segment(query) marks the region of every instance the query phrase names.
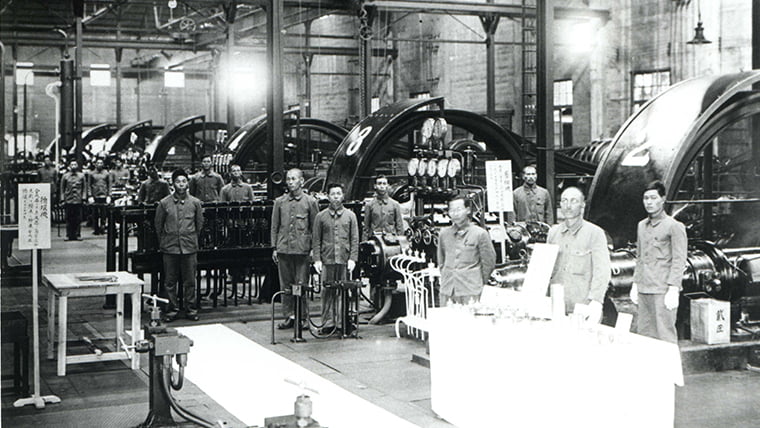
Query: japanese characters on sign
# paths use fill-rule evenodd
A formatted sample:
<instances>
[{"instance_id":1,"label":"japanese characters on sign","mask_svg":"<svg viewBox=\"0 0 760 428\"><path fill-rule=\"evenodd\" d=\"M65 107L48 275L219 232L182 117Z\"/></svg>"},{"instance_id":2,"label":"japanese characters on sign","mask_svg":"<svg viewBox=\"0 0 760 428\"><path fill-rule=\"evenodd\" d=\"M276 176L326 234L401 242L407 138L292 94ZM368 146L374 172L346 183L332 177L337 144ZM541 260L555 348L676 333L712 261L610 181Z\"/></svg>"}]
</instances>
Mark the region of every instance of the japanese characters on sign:
<instances>
[{"instance_id":1,"label":"japanese characters on sign","mask_svg":"<svg viewBox=\"0 0 760 428\"><path fill-rule=\"evenodd\" d=\"M50 183L44 183L40 184L19 184L18 198L19 208L19 250L40 249L47 249L51 247L50 234L51 220L51 210L50 187Z\"/></svg>"},{"instance_id":2,"label":"japanese characters on sign","mask_svg":"<svg viewBox=\"0 0 760 428\"><path fill-rule=\"evenodd\" d=\"M512 168L511 161L508 160L504 161L486 161L487 206L489 212L509 212L514 211L513 204L512 173Z\"/></svg>"}]
</instances>

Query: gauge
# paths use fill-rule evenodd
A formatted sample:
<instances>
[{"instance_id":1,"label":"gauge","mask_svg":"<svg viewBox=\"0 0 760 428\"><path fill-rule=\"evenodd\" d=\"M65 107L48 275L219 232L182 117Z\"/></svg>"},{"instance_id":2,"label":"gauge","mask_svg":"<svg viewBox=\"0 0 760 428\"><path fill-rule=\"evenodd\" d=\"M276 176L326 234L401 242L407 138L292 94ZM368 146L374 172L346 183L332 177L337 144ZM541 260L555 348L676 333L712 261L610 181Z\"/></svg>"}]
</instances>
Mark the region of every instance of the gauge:
<instances>
[{"instance_id":1,"label":"gauge","mask_svg":"<svg viewBox=\"0 0 760 428\"><path fill-rule=\"evenodd\" d=\"M421 159L418 166L417 173L418 176L424 176L427 171L427 160L425 159Z\"/></svg>"},{"instance_id":2,"label":"gauge","mask_svg":"<svg viewBox=\"0 0 760 428\"><path fill-rule=\"evenodd\" d=\"M448 176L450 177L454 177L460 172L461 168L461 163L458 159L454 158L453 158L449 161L448 166Z\"/></svg>"},{"instance_id":3,"label":"gauge","mask_svg":"<svg viewBox=\"0 0 760 428\"><path fill-rule=\"evenodd\" d=\"M435 176L437 171L437 160L435 159L431 159L428 163L427 171L427 175L431 177Z\"/></svg>"},{"instance_id":4,"label":"gauge","mask_svg":"<svg viewBox=\"0 0 760 428\"><path fill-rule=\"evenodd\" d=\"M440 139L447 133L448 127L446 120L442 118L435 119L435 121L432 134L433 138Z\"/></svg>"},{"instance_id":5,"label":"gauge","mask_svg":"<svg viewBox=\"0 0 760 428\"><path fill-rule=\"evenodd\" d=\"M442 178L446 176L448 166L449 162L449 159L442 159L438 161L438 165L437 172L438 176Z\"/></svg>"},{"instance_id":6,"label":"gauge","mask_svg":"<svg viewBox=\"0 0 760 428\"><path fill-rule=\"evenodd\" d=\"M416 175L419 162L419 158L413 158L409 160L408 167L408 174L411 176Z\"/></svg>"},{"instance_id":7,"label":"gauge","mask_svg":"<svg viewBox=\"0 0 760 428\"><path fill-rule=\"evenodd\" d=\"M423 138L423 140L426 140L430 138L433 133L435 122L436 121L432 118L427 118L423 123L421 130L421 134Z\"/></svg>"}]
</instances>

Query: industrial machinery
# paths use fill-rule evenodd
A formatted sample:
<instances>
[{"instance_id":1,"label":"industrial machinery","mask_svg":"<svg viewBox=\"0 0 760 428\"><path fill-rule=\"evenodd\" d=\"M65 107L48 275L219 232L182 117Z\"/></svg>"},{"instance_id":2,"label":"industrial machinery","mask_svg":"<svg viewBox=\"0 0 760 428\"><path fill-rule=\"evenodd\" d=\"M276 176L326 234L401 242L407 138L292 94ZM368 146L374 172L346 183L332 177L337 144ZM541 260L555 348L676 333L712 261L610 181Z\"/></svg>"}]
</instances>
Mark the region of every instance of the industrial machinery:
<instances>
[{"instance_id":1,"label":"industrial machinery","mask_svg":"<svg viewBox=\"0 0 760 428\"><path fill-rule=\"evenodd\" d=\"M184 379L184 370L188 361L188 354L193 343L190 339L175 330L161 324L160 311L158 307L158 302L168 303L168 300L159 298L154 295L142 295L152 301L150 322L144 326L144 335L145 339L138 342L136 348L138 352L149 353L150 366L149 371L150 386L149 403L150 409L147 418L139 427L143 428L166 427L177 426L171 414L171 409L184 419L201 426L211 428L218 426L196 415L179 405L172 395L171 390L179 391L182 387ZM179 367L177 377L174 377L173 360L176 360Z\"/></svg>"}]
</instances>

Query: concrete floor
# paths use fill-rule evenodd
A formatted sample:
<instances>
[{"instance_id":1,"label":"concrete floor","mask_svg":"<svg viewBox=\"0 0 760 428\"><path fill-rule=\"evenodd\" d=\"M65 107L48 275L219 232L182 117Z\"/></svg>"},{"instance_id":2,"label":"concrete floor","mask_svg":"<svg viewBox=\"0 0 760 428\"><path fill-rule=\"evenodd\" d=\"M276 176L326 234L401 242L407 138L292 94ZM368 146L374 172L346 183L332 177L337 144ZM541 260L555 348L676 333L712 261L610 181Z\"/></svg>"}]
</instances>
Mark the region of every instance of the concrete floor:
<instances>
[{"instance_id":1,"label":"concrete floor","mask_svg":"<svg viewBox=\"0 0 760 428\"><path fill-rule=\"evenodd\" d=\"M451 427L448 423L437 418L430 409L430 381L428 369L411 362L412 353L424 354L425 344L408 338L395 339L392 325L360 327L362 339L330 340L311 339L305 344L290 344L287 333L278 332L278 345L270 345L269 305L245 305L211 308L207 303L201 312L201 323L220 322L262 345L328 379L340 386L422 427ZM14 408L12 404L17 397L7 393L2 395L2 425L10 427L131 427L143 421L148 413L148 391L147 358L143 357L142 369L133 373L122 361L69 366L67 377L55 376L55 363L42 357L41 362L42 394L57 394L63 402L39 410L32 407ZM686 386L676 389L676 427L743 427L760 426L760 407L756 404L760 393L760 373L745 371L727 371L686 376ZM105 269L105 239L91 235L91 230L83 229L84 242L64 242L53 228L53 249L43 251L44 273L60 273L78 271L100 271ZM106 337L112 335L113 312L102 309L103 298L83 298L70 301L70 336ZM192 411L211 420L222 420L234 428L243 424L190 383L175 395ZM3 310L20 310L31 320L31 293L28 287L14 287L4 283L0 295ZM46 294L40 293L42 344L44 350L46 319ZM3 373L9 373L11 353L3 347L2 354ZM250 366L239 370L267 370L252 361ZM20 259L29 261L29 251L13 254ZM188 321L178 321L176 325L187 325ZM192 365L192 351L188 361Z\"/></svg>"}]
</instances>

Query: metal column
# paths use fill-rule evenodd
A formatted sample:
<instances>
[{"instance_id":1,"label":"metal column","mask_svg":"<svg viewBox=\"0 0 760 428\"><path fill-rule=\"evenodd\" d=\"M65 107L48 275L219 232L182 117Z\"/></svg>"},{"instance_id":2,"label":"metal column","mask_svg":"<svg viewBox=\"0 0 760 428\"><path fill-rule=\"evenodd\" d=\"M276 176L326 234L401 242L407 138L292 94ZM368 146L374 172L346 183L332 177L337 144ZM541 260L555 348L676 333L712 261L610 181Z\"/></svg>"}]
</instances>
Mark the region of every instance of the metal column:
<instances>
[{"instance_id":1,"label":"metal column","mask_svg":"<svg viewBox=\"0 0 760 428\"><path fill-rule=\"evenodd\" d=\"M76 21L76 41L75 64L75 79L74 83L75 91L75 117L74 128L75 150L75 158L81 167L84 163L82 141L82 110L83 106L82 93L82 33L83 29L81 16L77 16Z\"/></svg>"},{"instance_id":2,"label":"metal column","mask_svg":"<svg viewBox=\"0 0 760 428\"><path fill-rule=\"evenodd\" d=\"M122 58L123 48L115 48L116 64L116 101L116 124L119 129L122 125Z\"/></svg>"},{"instance_id":3,"label":"metal column","mask_svg":"<svg viewBox=\"0 0 760 428\"><path fill-rule=\"evenodd\" d=\"M538 0L536 9L537 25L537 88L536 137L537 151L538 183L549 191L552 200L554 200L554 156L553 117L553 45L554 41L552 31L554 19L554 8L552 0Z\"/></svg>"},{"instance_id":4,"label":"metal column","mask_svg":"<svg viewBox=\"0 0 760 428\"><path fill-rule=\"evenodd\" d=\"M481 16L480 19L486 35L486 98L486 113L488 117L494 120L496 119L495 94L496 89L495 80L495 33L498 26L500 17L497 15L489 15L485 16ZM488 0L488 3L493 3L493 0Z\"/></svg>"},{"instance_id":5,"label":"metal column","mask_svg":"<svg viewBox=\"0 0 760 428\"><path fill-rule=\"evenodd\" d=\"M234 22L228 22L227 29L227 47L226 51L227 63L227 80L226 90L227 112L227 132L229 136L232 136L235 130L235 102L233 94L235 91L233 75L233 60L235 44Z\"/></svg>"},{"instance_id":6,"label":"metal column","mask_svg":"<svg viewBox=\"0 0 760 428\"><path fill-rule=\"evenodd\" d=\"M282 64L283 58L283 36L281 31L282 27L283 9L282 0L272 0L266 8L267 14L267 53L269 90L267 94L267 138L270 143L268 169L269 176L268 197L273 199L283 192L280 185L284 182L284 149L283 98L283 69Z\"/></svg>"},{"instance_id":7,"label":"metal column","mask_svg":"<svg viewBox=\"0 0 760 428\"><path fill-rule=\"evenodd\" d=\"M312 21L306 21L304 24L304 35L305 39L304 41L306 52L302 54L304 62L304 94L303 113L302 117L311 117L311 98L312 94L311 81L311 67L313 60L314 54L310 52L311 40L311 27Z\"/></svg>"}]
</instances>

